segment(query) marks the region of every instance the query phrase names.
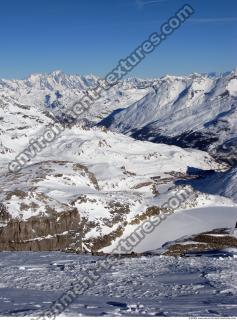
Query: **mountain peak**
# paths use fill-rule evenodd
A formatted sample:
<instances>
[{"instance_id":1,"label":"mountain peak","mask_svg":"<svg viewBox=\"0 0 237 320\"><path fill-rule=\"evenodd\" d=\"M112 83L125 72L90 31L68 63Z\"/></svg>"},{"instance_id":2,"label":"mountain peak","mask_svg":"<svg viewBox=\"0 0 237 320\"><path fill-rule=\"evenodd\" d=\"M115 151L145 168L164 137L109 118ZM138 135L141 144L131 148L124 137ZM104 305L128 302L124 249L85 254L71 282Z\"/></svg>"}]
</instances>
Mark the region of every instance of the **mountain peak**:
<instances>
[{"instance_id":1,"label":"mountain peak","mask_svg":"<svg viewBox=\"0 0 237 320\"><path fill-rule=\"evenodd\" d=\"M58 69L53 71L49 74L51 75L56 76L63 74L65 74L60 70Z\"/></svg>"}]
</instances>

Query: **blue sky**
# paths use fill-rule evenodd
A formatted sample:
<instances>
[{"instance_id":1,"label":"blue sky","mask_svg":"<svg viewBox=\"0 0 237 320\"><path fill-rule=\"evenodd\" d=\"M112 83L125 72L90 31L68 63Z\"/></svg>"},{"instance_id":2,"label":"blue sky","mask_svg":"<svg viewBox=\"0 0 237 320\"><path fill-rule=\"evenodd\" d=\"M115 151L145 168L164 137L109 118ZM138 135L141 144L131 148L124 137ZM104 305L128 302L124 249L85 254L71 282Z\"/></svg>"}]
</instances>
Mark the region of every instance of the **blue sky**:
<instances>
[{"instance_id":1,"label":"blue sky","mask_svg":"<svg viewBox=\"0 0 237 320\"><path fill-rule=\"evenodd\" d=\"M233 69L237 66L237 0L231 0L124 0L1 0L0 21L1 42L0 59L0 78L23 78L31 73L42 72L49 72L58 68L66 73L95 74L102 76L109 72L117 63L119 59L125 57L139 45L152 32L159 31L160 25L176 12L185 3L190 4L195 10L195 14L184 25L168 38L130 74L142 77L156 77L167 73L172 74L186 74L192 72L209 72L214 71L221 72Z\"/></svg>"}]
</instances>

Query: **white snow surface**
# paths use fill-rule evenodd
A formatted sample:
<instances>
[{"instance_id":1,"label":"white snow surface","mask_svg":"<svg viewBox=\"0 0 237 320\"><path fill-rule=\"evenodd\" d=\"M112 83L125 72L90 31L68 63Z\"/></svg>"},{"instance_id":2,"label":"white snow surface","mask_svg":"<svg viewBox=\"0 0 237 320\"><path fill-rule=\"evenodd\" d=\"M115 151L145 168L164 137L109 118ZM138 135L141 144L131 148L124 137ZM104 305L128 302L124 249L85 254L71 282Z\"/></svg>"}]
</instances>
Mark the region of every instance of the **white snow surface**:
<instances>
[{"instance_id":1,"label":"white snow surface","mask_svg":"<svg viewBox=\"0 0 237 320\"><path fill-rule=\"evenodd\" d=\"M178 147L135 140L127 136L95 127L85 129L79 123L65 130L57 139L31 161L17 174L8 173L8 163L27 147L29 142L44 132L45 128L53 123L45 105L45 96L49 94L59 97L60 104L66 108L74 99L69 94L80 96L86 90L94 86L98 78L94 76L70 76L57 71L47 75L32 75L24 80L1 80L0 85L0 113L1 125L0 140L1 202L8 210L12 218L28 219L33 216L47 215L47 205L59 213L76 207L81 215L98 225L88 233L87 238L105 235L123 225L126 234L132 230L130 223L134 218L143 214L150 206L159 206L176 191L175 183L180 178L187 178L187 169L191 167L201 169L223 171L226 167L215 161L208 153L192 149L183 149ZM203 125L203 119L210 120L218 112L227 110L227 105L218 104L217 109L210 110L205 108L205 101L219 101L219 95L228 90L228 105L235 98L234 92L236 72L224 76L212 77L205 75L194 75L182 77L167 76L160 79L146 81L148 88L142 85L142 79L129 79L119 83L92 107L90 120L101 118L115 109L128 107L126 116L121 119L121 124L124 128L137 121L136 127L140 127L148 121L155 120L154 116L162 115L162 128L183 130L188 127ZM235 175L226 182L225 191L212 195L206 194L205 190L193 191L196 200L184 205L183 210L191 210L191 214L176 212L182 222L182 215L193 217L192 209L199 210L205 220L210 221L210 229L213 221L224 226L232 222L233 208L237 204L222 195L235 199ZM111 212L111 204L116 207L116 201L123 208L122 221L113 223L113 212ZM157 242L160 246L166 239L156 233ZM171 111L176 120L169 122L169 128L165 124L169 119ZM235 117L231 116L232 127L234 131ZM24 204L20 193L19 190L24 192ZM193 233L191 221L190 228L189 234ZM222 209L207 209L212 208L222 207ZM195 115L196 122L191 121ZM219 211L223 209L221 218ZM189 232L186 228L182 232Z\"/></svg>"},{"instance_id":2,"label":"white snow surface","mask_svg":"<svg viewBox=\"0 0 237 320\"><path fill-rule=\"evenodd\" d=\"M78 209L79 215L94 226L85 235L84 241L107 235L121 226L124 232L101 251L110 252L116 248L120 240L125 239L143 223L131 223L137 218L142 216L148 208L159 208L181 190L189 190L190 197L181 203L174 213L169 207L169 215L131 251L143 252L158 249L166 244L186 236L219 228L234 228L237 219L236 188L236 167L228 170L226 166L214 160L207 152L135 140L127 136L100 128L85 128L79 123L67 129L49 146L16 174L8 172L8 163L27 147L29 142L44 132L45 128L53 123L50 113L52 105L62 109L68 107L97 84L98 76L70 76L56 70L50 74L34 74L23 80L0 80L0 203L7 209L12 219L27 220L34 216L47 216L51 210L59 215L74 208ZM67 316L237 316L236 294L236 250L229 249L222 253L218 253L214 256L206 255L181 258L157 256L118 259L108 272L103 270L97 282L73 302L62 314ZM118 109L125 109L115 114L110 127L114 130L131 133L131 129L138 129L152 123L157 130L162 130L171 135L176 135L188 130L201 130L208 126L219 134L219 144L236 138L236 71L226 75L216 76L194 74L182 77L170 76L145 81L135 78L121 81L94 104L87 116L89 120L97 122ZM0 252L0 316L26 316L38 315L47 310L53 302L91 270L97 270L97 264L101 259L108 263L106 256L79 255L56 252ZM187 174L188 168L216 171L202 180ZM0 227L4 228L6 222L0 220Z\"/></svg>"},{"instance_id":3,"label":"white snow surface","mask_svg":"<svg viewBox=\"0 0 237 320\"><path fill-rule=\"evenodd\" d=\"M236 295L237 291L236 272L236 258L233 254L228 256L207 256L180 258L160 256L133 258L126 258L114 260L108 271L102 268L99 274L99 279L92 284L84 293L76 298L71 305L63 311L62 315L67 316L188 316L222 317L235 316L237 312ZM36 253L12 253L2 252L0 256L1 279L0 284L0 316L31 316L41 315L48 310L54 301L60 298L62 294L78 283L89 271L98 271L97 264L104 260L107 267L110 262L104 257L100 257L52 252Z\"/></svg>"},{"instance_id":4,"label":"white snow surface","mask_svg":"<svg viewBox=\"0 0 237 320\"><path fill-rule=\"evenodd\" d=\"M166 76L159 79L146 95L125 109L102 121L103 124L115 131L125 133L130 135L135 134L138 138L155 140L156 136L160 135L172 138L177 137L185 133L196 132L203 134L207 134L216 138L215 147L231 141L236 141L237 117L237 71L235 70L230 73L216 76L211 76L207 74L193 74L189 76L180 77L172 76Z\"/></svg>"},{"instance_id":5,"label":"white snow surface","mask_svg":"<svg viewBox=\"0 0 237 320\"><path fill-rule=\"evenodd\" d=\"M70 107L84 95L89 92L92 88L96 87L97 83L100 78L94 75L88 75L84 76L80 75L72 75L66 74L59 70L57 70L47 74L31 74L26 79L20 80L0 80L0 98L5 99L11 99L12 102L27 106L31 106L33 113L48 111L52 110L52 106L60 108L66 108ZM142 80L136 79L132 79L129 81L122 81L109 90L103 90L100 98L91 106L90 111L87 117L94 121L98 121L117 108L125 108L141 98L147 93L148 89L142 85Z\"/></svg>"},{"instance_id":6,"label":"white snow surface","mask_svg":"<svg viewBox=\"0 0 237 320\"><path fill-rule=\"evenodd\" d=\"M196 234L211 230L225 227L230 228L234 228L237 218L237 207L224 207L226 206L219 207L217 206L213 207L209 206L207 207L181 210L168 217L157 226L153 232L145 236L144 240L143 240L130 251L143 252L156 249L162 247L165 243L176 240L191 233ZM118 242L116 241L109 247L105 248L105 252L110 252L118 246ZM130 228L129 232L125 232L123 236L120 240L130 236L132 233ZM119 250L116 250L116 252L123 253Z\"/></svg>"},{"instance_id":7,"label":"white snow surface","mask_svg":"<svg viewBox=\"0 0 237 320\"><path fill-rule=\"evenodd\" d=\"M218 172L211 174L204 178L187 182L191 184L194 188L202 192L213 194L218 194L222 196L228 197L232 199L236 202L237 202L237 186L236 182L237 176L237 168L236 166L224 172Z\"/></svg>"}]
</instances>

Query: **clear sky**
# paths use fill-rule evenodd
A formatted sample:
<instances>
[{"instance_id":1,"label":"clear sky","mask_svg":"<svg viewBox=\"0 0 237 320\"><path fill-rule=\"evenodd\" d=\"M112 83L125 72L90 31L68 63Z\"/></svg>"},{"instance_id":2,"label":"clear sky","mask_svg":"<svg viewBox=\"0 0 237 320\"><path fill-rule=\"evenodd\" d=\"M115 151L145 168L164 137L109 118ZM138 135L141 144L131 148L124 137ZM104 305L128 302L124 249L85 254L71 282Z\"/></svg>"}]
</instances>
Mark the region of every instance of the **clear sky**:
<instances>
[{"instance_id":1,"label":"clear sky","mask_svg":"<svg viewBox=\"0 0 237 320\"><path fill-rule=\"evenodd\" d=\"M237 66L237 0L95 0L0 0L1 7L0 14L0 78L23 78L31 73L42 72L49 72L56 69L69 73L105 75L116 65L119 59L125 57L139 45L152 32L159 31L160 25L176 12L185 3L190 4L195 10L195 14L166 40L136 68L131 75L142 77L156 77L167 73L172 74L184 74L194 72L221 72L233 69Z\"/></svg>"}]
</instances>

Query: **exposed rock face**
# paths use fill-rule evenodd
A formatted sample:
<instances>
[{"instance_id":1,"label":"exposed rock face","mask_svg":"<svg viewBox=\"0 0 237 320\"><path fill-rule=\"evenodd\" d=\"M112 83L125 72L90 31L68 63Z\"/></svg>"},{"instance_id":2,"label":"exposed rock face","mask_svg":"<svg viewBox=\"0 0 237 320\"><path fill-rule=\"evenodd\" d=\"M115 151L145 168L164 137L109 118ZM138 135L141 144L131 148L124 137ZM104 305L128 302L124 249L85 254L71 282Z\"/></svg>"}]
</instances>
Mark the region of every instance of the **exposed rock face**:
<instances>
[{"instance_id":1,"label":"exposed rock face","mask_svg":"<svg viewBox=\"0 0 237 320\"><path fill-rule=\"evenodd\" d=\"M144 219L151 208L147 208L142 204L140 195L135 193L132 200L120 193L115 198L113 193L107 192L101 194L99 185L96 176L83 165L66 161L44 161L25 168L18 175L9 173L2 177L1 184L0 227L0 250L13 251L40 251L63 250L74 252L81 252L85 250L96 252L111 244L114 240L122 235L127 224L139 223ZM134 220L128 217L132 212L134 216ZM126 172L122 169L124 175L132 176ZM149 187L146 182L143 187ZM136 213L136 207L141 208Z\"/></svg>"},{"instance_id":2,"label":"exposed rock face","mask_svg":"<svg viewBox=\"0 0 237 320\"><path fill-rule=\"evenodd\" d=\"M232 230L226 229L217 229L209 232L203 233L175 241L175 242L166 246L165 249L164 255L175 256L182 256L192 254L197 254L202 252L206 252L222 250L228 248L237 248L237 238L232 234Z\"/></svg>"},{"instance_id":3,"label":"exposed rock face","mask_svg":"<svg viewBox=\"0 0 237 320\"><path fill-rule=\"evenodd\" d=\"M20 250L38 251L63 250L69 247L81 250L82 246L82 238L84 234L85 219L80 216L79 211L76 207L69 204L68 201L60 201L52 196L53 191L57 194L58 190L57 182L67 188L77 186L74 180L78 179L79 183L97 190L99 189L97 181L94 176L85 166L64 161L46 161L29 167L18 174L8 174L2 179L1 184L0 225L0 250ZM51 181L53 182L52 187L52 193L50 189Z\"/></svg>"},{"instance_id":4,"label":"exposed rock face","mask_svg":"<svg viewBox=\"0 0 237 320\"><path fill-rule=\"evenodd\" d=\"M58 216L46 217L32 217L26 221L22 221L18 219L11 219L7 222L5 227L0 227L0 250L35 251L39 251L62 250L66 248L75 241L76 233L81 233L80 215L76 209L71 211L62 213Z\"/></svg>"},{"instance_id":5,"label":"exposed rock face","mask_svg":"<svg viewBox=\"0 0 237 320\"><path fill-rule=\"evenodd\" d=\"M125 136L94 127L88 130L76 125L71 128L66 128L62 136L58 137L53 143L30 161L25 164L19 172L10 172L5 168L8 164L8 156L0 156L0 227L0 250L64 250L76 252L87 250L91 252L104 251L115 244L125 234L133 230L149 217L160 214L163 209L162 205L178 192L180 187L175 185L176 179L186 179L188 167L206 170L222 169L224 167L216 162L207 153L193 150L184 150L179 148L138 141ZM10 130L10 146L16 147L14 158L9 153L9 160L15 158L21 149L17 150L17 135L13 135ZM200 202L195 200L188 204L192 207L198 206ZM186 203L181 203L186 209Z\"/></svg>"},{"instance_id":6,"label":"exposed rock face","mask_svg":"<svg viewBox=\"0 0 237 320\"><path fill-rule=\"evenodd\" d=\"M9 213L6 208L1 202L0 204L0 223L4 223L3 224L6 222L10 219L10 217Z\"/></svg>"},{"instance_id":7,"label":"exposed rock face","mask_svg":"<svg viewBox=\"0 0 237 320\"><path fill-rule=\"evenodd\" d=\"M129 223L126 220L126 215L128 211L121 211L122 206L120 203L116 202L117 207L113 206L109 207L110 211L116 214L116 221L102 221L111 228L118 223L118 226L115 230L100 236L86 238L86 234L94 228L98 228L99 225L85 218L81 218L77 209L75 208L68 212L55 213L49 216L35 216L31 217L27 220L12 219L6 212L5 219L0 221L0 251L53 251L62 250L70 252L84 252L84 244L93 253L97 252L107 246L111 245L112 241L122 236L124 231L124 227ZM159 214L161 208L155 207L149 207L143 214L136 216L130 223L131 225L138 224L153 215ZM115 207L118 211L114 212Z\"/></svg>"}]
</instances>

